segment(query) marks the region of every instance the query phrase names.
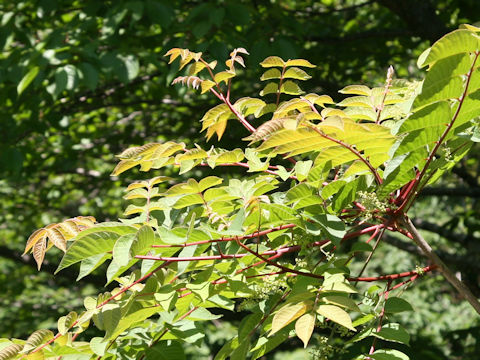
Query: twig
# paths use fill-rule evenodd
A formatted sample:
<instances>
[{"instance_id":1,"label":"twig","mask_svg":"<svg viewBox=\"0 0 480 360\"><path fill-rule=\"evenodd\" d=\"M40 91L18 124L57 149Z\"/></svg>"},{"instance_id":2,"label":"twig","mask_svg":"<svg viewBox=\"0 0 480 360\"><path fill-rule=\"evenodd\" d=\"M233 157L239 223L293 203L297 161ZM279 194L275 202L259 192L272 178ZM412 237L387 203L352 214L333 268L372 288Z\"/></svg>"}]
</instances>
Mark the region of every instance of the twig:
<instances>
[{"instance_id":1,"label":"twig","mask_svg":"<svg viewBox=\"0 0 480 360\"><path fill-rule=\"evenodd\" d=\"M467 286L460 280L454 274L432 249L430 245L425 240L408 217L406 215L399 219L401 223L411 235L412 238L430 260L434 264L438 267L445 277L470 304L475 309L478 314L480 314L480 303Z\"/></svg>"}]
</instances>

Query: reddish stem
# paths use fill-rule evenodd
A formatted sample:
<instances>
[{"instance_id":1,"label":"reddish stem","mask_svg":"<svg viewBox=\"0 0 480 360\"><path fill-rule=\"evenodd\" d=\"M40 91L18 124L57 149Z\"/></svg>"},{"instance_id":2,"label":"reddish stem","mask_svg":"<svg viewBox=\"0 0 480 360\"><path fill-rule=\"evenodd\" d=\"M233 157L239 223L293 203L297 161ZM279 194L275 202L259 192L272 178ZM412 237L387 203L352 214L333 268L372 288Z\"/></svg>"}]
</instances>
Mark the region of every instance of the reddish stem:
<instances>
[{"instance_id":1,"label":"reddish stem","mask_svg":"<svg viewBox=\"0 0 480 360\"><path fill-rule=\"evenodd\" d=\"M418 272L417 274L413 275L410 279L404 281L398 284L397 284L390 289L393 290L394 290L403 286L411 282L414 282L419 276Z\"/></svg>"},{"instance_id":2,"label":"reddish stem","mask_svg":"<svg viewBox=\"0 0 480 360\"><path fill-rule=\"evenodd\" d=\"M405 277L414 275L418 275L419 272L423 273L427 273L439 267L435 265L431 265L421 269L420 271L415 270L408 272L399 273L395 274L383 275L375 277L353 277L347 278L347 280L352 281L361 281L366 282L383 281L387 280L389 281Z\"/></svg>"},{"instance_id":3,"label":"reddish stem","mask_svg":"<svg viewBox=\"0 0 480 360\"><path fill-rule=\"evenodd\" d=\"M377 184L381 185L383 181L378 173L368 160L363 157L356 149L340 140L334 138L322 132L321 130L314 126L308 126L308 127L316 132L321 136L343 147L351 152L361 160L369 169L372 174L373 174Z\"/></svg>"},{"instance_id":4,"label":"reddish stem","mask_svg":"<svg viewBox=\"0 0 480 360\"><path fill-rule=\"evenodd\" d=\"M242 240L249 239L266 235L272 232L278 231L286 229L293 228L297 226L296 224L288 224L284 225L261 231L254 232L254 233L242 236L227 237L218 239L206 240L182 244L163 245L152 245L152 247L157 248L181 247L185 247L204 244L219 242Z\"/></svg>"},{"instance_id":5,"label":"reddish stem","mask_svg":"<svg viewBox=\"0 0 480 360\"><path fill-rule=\"evenodd\" d=\"M459 100L458 106L452 119L447 125L445 130L435 145L428 157L426 162L421 172L415 179L415 183L413 187L408 194L407 197L400 207L396 211L397 214L400 214L401 212L406 213L413 202L418 195L421 190L419 186L427 171L435 155L440 147L443 143L446 137L453 126L459 114L467 94L470 82L475 66L477 60L480 53L477 51L474 58L466 79L465 88ZM424 184L422 187L426 185Z\"/></svg>"},{"instance_id":6,"label":"reddish stem","mask_svg":"<svg viewBox=\"0 0 480 360\"><path fill-rule=\"evenodd\" d=\"M392 280L389 280L386 291L384 293L384 304L381 311L379 318L379 322L377 328L377 333L381 331L382 327L383 320L385 312L385 304L388 298L390 289L391 281ZM373 340L372 345L370 349L369 354L373 354L375 350L375 347L377 339L376 336Z\"/></svg>"},{"instance_id":7,"label":"reddish stem","mask_svg":"<svg viewBox=\"0 0 480 360\"><path fill-rule=\"evenodd\" d=\"M248 253L241 253L239 254L225 254L215 255L187 257L160 257L152 256L144 255L146 256L138 255L134 258L160 261L173 262L191 261L214 260L227 259L242 258L249 255ZM258 256L265 255L274 255L281 254L298 251L302 248L300 245L297 245L289 247L281 248L277 250L270 250L266 251ZM324 240L311 243L309 246L321 246L329 242L329 240ZM237 242L241 241L241 237L238 237ZM268 259L261 259L268 263Z\"/></svg>"}]
</instances>

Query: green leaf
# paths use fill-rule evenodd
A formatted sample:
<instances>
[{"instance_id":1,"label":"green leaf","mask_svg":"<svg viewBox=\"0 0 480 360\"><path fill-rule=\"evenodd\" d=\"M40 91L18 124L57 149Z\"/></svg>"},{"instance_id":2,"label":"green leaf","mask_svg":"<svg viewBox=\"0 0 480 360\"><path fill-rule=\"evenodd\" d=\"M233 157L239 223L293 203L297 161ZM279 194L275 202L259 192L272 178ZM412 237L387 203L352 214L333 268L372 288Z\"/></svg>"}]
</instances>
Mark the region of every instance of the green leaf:
<instances>
[{"instance_id":1,"label":"green leaf","mask_svg":"<svg viewBox=\"0 0 480 360\"><path fill-rule=\"evenodd\" d=\"M469 71L472 61L468 54L457 54L440 60L433 65L427 74L423 83L421 92L414 101L414 107L419 108L436 101L455 98L459 98L463 91L463 81L461 76L465 75Z\"/></svg>"},{"instance_id":2,"label":"green leaf","mask_svg":"<svg viewBox=\"0 0 480 360\"><path fill-rule=\"evenodd\" d=\"M304 302L300 302L295 304L287 304L278 310L275 314L272 321L272 326L270 334L271 336L304 314L308 309L308 308L312 306Z\"/></svg>"},{"instance_id":3,"label":"green leaf","mask_svg":"<svg viewBox=\"0 0 480 360\"><path fill-rule=\"evenodd\" d=\"M34 332L29 336L23 348L22 353L28 353L36 348L41 345L52 339L54 336L53 332L50 330L45 329L41 329Z\"/></svg>"},{"instance_id":4,"label":"green leaf","mask_svg":"<svg viewBox=\"0 0 480 360\"><path fill-rule=\"evenodd\" d=\"M364 85L349 85L338 91L340 93L345 94L360 95L367 96L371 96L372 92L372 90L368 87Z\"/></svg>"},{"instance_id":5,"label":"green leaf","mask_svg":"<svg viewBox=\"0 0 480 360\"><path fill-rule=\"evenodd\" d=\"M216 355L214 359L215 360L223 360L227 359L230 355L239 345L239 341L238 337L236 337L231 340L225 343Z\"/></svg>"},{"instance_id":6,"label":"green leaf","mask_svg":"<svg viewBox=\"0 0 480 360\"><path fill-rule=\"evenodd\" d=\"M185 243L187 239L185 237L179 236L172 231L163 227L159 227L157 230L160 236L161 241L166 244L176 245L180 244Z\"/></svg>"},{"instance_id":7,"label":"green leaf","mask_svg":"<svg viewBox=\"0 0 480 360\"><path fill-rule=\"evenodd\" d=\"M138 147L132 147L124 151L118 156L121 160L114 169L111 175L113 176L118 175L134 166L141 165L141 171L149 171L152 167L159 168L168 164L172 164L175 160L169 157L179 151L184 149L185 145L184 143L177 143L170 141L163 143L151 143Z\"/></svg>"},{"instance_id":8,"label":"green leaf","mask_svg":"<svg viewBox=\"0 0 480 360\"><path fill-rule=\"evenodd\" d=\"M138 310L134 311L122 316L116 327L114 332L111 337L115 338L120 335L126 330L135 326L135 324L139 324L143 323L147 319L163 310L162 308L156 307L148 307L146 308L142 308Z\"/></svg>"},{"instance_id":9,"label":"green leaf","mask_svg":"<svg viewBox=\"0 0 480 360\"><path fill-rule=\"evenodd\" d=\"M222 317L222 315L215 315L213 314L205 308L199 307L190 314L186 319L188 319L194 321L206 321L218 319Z\"/></svg>"},{"instance_id":10,"label":"green leaf","mask_svg":"<svg viewBox=\"0 0 480 360\"><path fill-rule=\"evenodd\" d=\"M367 314L367 315L362 316L356 319L352 324L355 327L362 325L374 319L375 319L375 315L371 314Z\"/></svg>"},{"instance_id":11,"label":"green leaf","mask_svg":"<svg viewBox=\"0 0 480 360\"><path fill-rule=\"evenodd\" d=\"M372 354L369 355L372 359L377 360L409 360L410 358L405 354L397 350L390 349L386 350L381 349L383 350L377 350Z\"/></svg>"},{"instance_id":12,"label":"green leaf","mask_svg":"<svg viewBox=\"0 0 480 360\"><path fill-rule=\"evenodd\" d=\"M255 360L262 357L267 353L274 349L281 344L285 342L288 338L288 332L280 332L269 338L263 337L259 338L255 346L251 351L252 355L252 360Z\"/></svg>"},{"instance_id":13,"label":"green leaf","mask_svg":"<svg viewBox=\"0 0 480 360\"><path fill-rule=\"evenodd\" d=\"M265 68L272 67L284 67L285 65L285 63L280 57L276 56L271 56L269 57L268 57L261 62L260 65Z\"/></svg>"},{"instance_id":14,"label":"green leaf","mask_svg":"<svg viewBox=\"0 0 480 360\"><path fill-rule=\"evenodd\" d=\"M322 297L322 300L330 304L346 308L350 310L360 312L360 310L354 300L345 296L335 295L330 295Z\"/></svg>"},{"instance_id":15,"label":"green leaf","mask_svg":"<svg viewBox=\"0 0 480 360\"><path fill-rule=\"evenodd\" d=\"M268 70L264 73L263 73L260 79L262 81L274 79L280 79L281 77L281 72L279 69L273 68Z\"/></svg>"},{"instance_id":16,"label":"green leaf","mask_svg":"<svg viewBox=\"0 0 480 360\"><path fill-rule=\"evenodd\" d=\"M383 340L397 342L409 345L410 337L407 331L398 324L394 323L390 323L388 324L384 324L379 332L373 332L372 335L379 338Z\"/></svg>"},{"instance_id":17,"label":"green leaf","mask_svg":"<svg viewBox=\"0 0 480 360\"><path fill-rule=\"evenodd\" d=\"M280 92L285 94L292 95L299 95L304 93L298 85L294 82L290 80L286 80L282 85L280 89Z\"/></svg>"},{"instance_id":18,"label":"green leaf","mask_svg":"<svg viewBox=\"0 0 480 360\"><path fill-rule=\"evenodd\" d=\"M35 66L27 72L27 73L21 80L18 84L17 87L17 91L18 95L21 95L25 89L29 86L31 82L35 79L39 72L39 67Z\"/></svg>"},{"instance_id":19,"label":"green leaf","mask_svg":"<svg viewBox=\"0 0 480 360\"><path fill-rule=\"evenodd\" d=\"M113 257L113 261L120 267L127 265L131 259L130 249L132 245L135 238L135 234L131 233L132 234L127 234L119 237L115 243L112 252Z\"/></svg>"},{"instance_id":20,"label":"green leaf","mask_svg":"<svg viewBox=\"0 0 480 360\"><path fill-rule=\"evenodd\" d=\"M344 310L337 306L331 305L319 305L316 310L319 314L342 326L343 326L353 331L356 331L352 324L350 317Z\"/></svg>"},{"instance_id":21,"label":"green leaf","mask_svg":"<svg viewBox=\"0 0 480 360\"><path fill-rule=\"evenodd\" d=\"M90 341L89 345L91 349L96 355L100 356L104 356L109 343L109 341L107 341L103 338L99 337L95 337L90 340Z\"/></svg>"},{"instance_id":22,"label":"green leaf","mask_svg":"<svg viewBox=\"0 0 480 360\"><path fill-rule=\"evenodd\" d=\"M270 94L276 94L278 91L278 84L277 84L273 82L269 82L271 83L267 83L266 85L260 93L260 96L264 96Z\"/></svg>"},{"instance_id":23,"label":"green leaf","mask_svg":"<svg viewBox=\"0 0 480 360\"><path fill-rule=\"evenodd\" d=\"M345 224L341 219L334 215L328 214L317 213L312 215L306 214L308 217L316 223L319 224L323 231L323 234L329 238L334 244L338 245L345 235L346 233L346 228Z\"/></svg>"},{"instance_id":24,"label":"green leaf","mask_svg":"<svg viewBox=\"0 0 480 360\"><path fill-rule=\"evenodd\" d=\"M63 335L66 334L73 325L77 319L78 317L77 313L72 311L68 315L60 317L57 322L57 325L59 333Z\"/></svg>"},{"instance_id":25,"label":"green leaf","mask_svg":"<svg viewBox=\"0 0 480 360\"><path fill-rule=\"evenodd\" d=\"M313 162L314 161L308 160L306 161L297 161L294 168L295 170L295 174L298 180L298 181L302 181L306 179L311 168L312 168Z\"/></svg>"},{"instance_id":26,"label":"green leaf","mask_svg":"<svg viewBox=\"0 0 480 360\"><path fill-rule=\"evenodd\" d=\"M201 120L202 124L202 131L207 130L207 141L216 133L219 140L220 140L225 130L228 120L234 117L234 116L229 108L226 104L220 104L207 111Z\"/></svg>"},{"instance_id":27,"label":"green leaf","mask_svg":"<svg viewBox=\"0 0 480 360\"><path fill-rule=\"evenodd\" d=\"M244 152L238 148L231 151L228 151L217 149L216 148L217 152L211 152L209 158L207 159L207 163L212 169L218 164L224 164L235 163L241 161L244 157Z\"/></svg>"},{"instance_id":28,"label":"green leaf","mask_svg":"<svg viewBox=\"0 0 480 360\"><path fill-rule=\"evenodd\" d=\"M202 179L199 183L199 191L202 192L211 187L221 184L223 181L223 179L219 177L213 176L209 176L207 177Z\"/></svg>"},{"instance_id":29,"label":"green leaf","mask_svg":"<svg viewBox=\"0 0 480 360\"><path fill-rule=\"evenodd\" d=\"M180 343L176 341L169 340L167 341L161 341L156 344L145 352L145 360L187 360L185 355L182 347Z\"/></svg>"},{"instance_id":30,"label":"green leaf","mask_svg":"<svg viewBox=\"0 0 480 360\"><path fill-rule=\"evenodd\" d=\"M120 306L117 304L110 303L103 306L100 311L97 315L102 325L102 328L106 331L105 336L106 340L111 338L122 317L122 312Z\"/></svg>"},{"instance_id":31,"label":"green leaf","mask_svg":"<svg viewBox=\"0 0 480 360\"><path fill-rule=\"evenodd\" d=\"M201 94L203 94L210 90L210 89L216 85L217 84L213 81L209 80L203 80L201 83Z\"/></svg>"},{"instance_id":32,"label":"green leaf","mask_svg":"<svg viewBox=\"0 0 480 360\"><path fill-rule=\"evenodd\" d=\"M285 71L283 78L288 78L300 80L307 80L311 78L311 76L301 69L296 67L292 67L288 69ZM277 70L275 69L270 69L273 70Z\"/></svg>"},{"instance_id":33,"label":"green leaf","mask_svg":"<svg viewBox=\"0 0 480 360\"><path fill-rule=\"evenodd\" d=\"M118 238L123 235L135 233L137 230L135 227L113 222L109 223L97 224L94 226L81 232L76 236L72 245L68 248L57 269L56 273L63 269L92 256L99 254L104 254L113 250L113 246Z\"/></svg>"},{"instance_id":34,"label":"green leaf","mask_svg":"<svg viewBox=\"0 0 480 360\"><path fill-rule=\"evenodd\" d=\"M68 90L72 90L76 87L77 77L78 77L77 72L77 68L74 66L69 64L69 65L64 66L62 70L66 75L66 83L65 88Z\"/></svg>"},{"instance_id":35,"label":"green leaf","mask_svg":"<svg viewBox=\"0 0 480 360\"><path fill-rule=\"evenodd\" d=\"M304 344L304 348L306 348L313 332L314 327L316 318L315 314L311 313L307 313L302 316L297 320L295 325L295 329L297 336L301 339Z\"/></svg>"},{"instance_id":36,"label":"green leaf","mask_svg":"<svg viewBox=\"0 0 480 360\"><path fill-rule=\"evenodd\" d=\"M247 355L250 348L250 340L247 336L247 338L240 342L239 346L232 352L230 356L230 360L243 360L247 358Z\"/></svg>"},{"instance_id":37,"label":"green leaf","mask_svg":"<svg viewBox=\"0 0 480 360\"><path fill-rule=\"evenodd\" d=\"M178 255L178 257L192 257L195 253L197 246L195 245L196 246L191 246L183 248ZM186 270L189 266L193 266L193 263L187 262L188 261L183 261L178 264L177 269L177 274L178 276L185 272Z\"/></svg>"},{"instance_id":38,"label":"green leaf","mask_svg":"<svg viewBox=\"0 0 480 360\"><path fill-rule=\"evenodd\" d=\"M255 98L248 97L244 97L239 99L238 99L233 106L236 110L240 112L245 117L249 115L254 114L256 118L257 117L260 110L264 108L266 104L263 100Z\"/></svg>"},{"instance_id":39,"label":"green leaf","mask_svg":"<svg viewBox=\"0 0 480 360\"><path fill-rule=\"evenodd\" d=\"M449 33L434 43L429 52L426 54L425 58L421 57L418 63L419 68L430 65L441 59L460 53L469 53L477 51L480 47L480 39L474 32L464 29L460 29Z\"/></svg>"},{"instance_id":40,"label":"green leaf","mask_svg":"<svg viewBox=\"0 0 480 360\"><path fill-rule=\"evenodd\" d=\"M316 66L312 64L308 61L303 59L295 59L293 60L288 60L285 65L286 66L296 66L313 68L316 67Z\"/></svg>"},{"instance_id":41,"label":"green leaf","mask_svg":"<svg viewBox=\"0 0 480 360\"><path fill-rule=\"evenodd\" d=\"M23 349L23 345L13 343L0 350L0 360L10 360L16 358L17 354Z\"/></svg>"},{"instance_id":42,"label":"green leaf","mask_svg":"<svg viewBox=\"0 0 480 360\"><path fill-rule=\"evenodd\" d=\"M138 255L143 255L149 251L151 247L155 242L155 234L152 228L148 225L143 225L138 231L136 235L132 245L130 249L130 254L132 257Z\"/></svg>"},{"instance_id":43,"label":"green leaf","mask_svg":"<svg viewBox=\"0 0 480 360\"><path fill-rule=\"evenodd\" d=\"M407 311L413 311L413 309L409 302L401 298L397 297L391 297L386 300L385 305L385 312L390 313L397 313Z\"/></svg>"},{"instance_id":44,"label":"green leaf","mask_svg":"<svg viewBox=\"0 0 480 360\"><path fill-rule=\"evenodd\" d=\"M215 83L221 84L219 83L223 82L227 82L230 79L234 77L235 77L236 74L234 72L228 71L223 71L216 74L215 73L214 79Z\"/></svg>"},{"instance_id":45,"label":"green leaf","mask_svg":"<svg viewBox=\"0 0 480 360\"><path fill-rule=\"evenodd\" d=\"M122 62L124 67L124 71L119 74L120 78L123 82L127 82L131 81L135 78L137 77L139 70L139 63L137 58L133 55L128 55L126 56L119 56L119 58Z\"/></svg>"},{"instance_id":46,"label":"green leaf","mask_svg":"<svg viewBox=\"0 0 480 360\"><path fill-rule=\"evenodd\" d=\"M99 75L97 69L89 63L81 63L79 66L80 71L83 84L90 90L94 90L97 86L99 79Z\"/></svg>"},{"instance_id":47,"label":"green leaf","mask_svg":"<svg viewBox=\"0 0 480 360\"><path fill-rule=\"evenodd\" d=\"M257 326L260 322L263 316L262 313L252 313L254 314L250 314L243 318L239 326L238 327L238 339L241 341L247 337Z\"/></svg>"}]
</instances>

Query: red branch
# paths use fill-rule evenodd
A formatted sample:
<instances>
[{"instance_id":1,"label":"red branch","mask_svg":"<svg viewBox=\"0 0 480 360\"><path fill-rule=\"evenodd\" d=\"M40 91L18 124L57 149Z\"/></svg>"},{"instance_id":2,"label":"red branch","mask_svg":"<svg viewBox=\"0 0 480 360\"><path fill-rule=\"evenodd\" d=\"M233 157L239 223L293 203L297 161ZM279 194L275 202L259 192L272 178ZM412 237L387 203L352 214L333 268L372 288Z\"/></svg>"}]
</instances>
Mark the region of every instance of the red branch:
<instances>
[{"instance_id":1,"label":"red branch","mask_svg":"<svg viewBox=\"0 0 480 360\"><path fill-rule=\"evenodd\" d=\"M272 232L278 231L286 229L293 228L297 226L296 224L287 224L283 225L269 229L255 232L251 234L240 236L227 237L223 237L218 239L204 240L189 243L177 244L166 244L152 245L153 248L162 248L185 247L213 243L221 242L225 242L250 239L266 235ZM364 229L347 234L343 237L342 241L357 237L364 234L383 228L383 224L379 224L377 225L373 225Z\"/></svg>"},{"instance_id":2,"label":"red branch","mask_svg":"<svg viewBox=\"0 0 480 360\"><path fill-rule=\"evenodd\" d=\"M199 241L195 242L180 244L176 244L168 245L164 244L160 245L152 245L152 247L157 248L181 247L185 247L204 244L219 242L232 241L249 239L262 236L273 232L282 230L296 227L298 225L292 224L283 225L269 229L255 232L251 234L241 236L227 237L223 237L218 239L206 240Z\"/></svg>"},{"instance_id":3,"label":"red branch","mask_svg":"<svg viewBox=\"0 0 480 360\"><path fill-rule=\"evenodd\" d=\"M377 276L378 277L354 277L346 278L350 281L361 281L365 282L382 281L391 281L396 279L414 275L418 275L420 273L426 273L436 269L439 267L435 265L431 265L421 269L420 271L414 270L413 271L394 274Z\"/></svg>"},{"instance_id":4,"label":"red branch","mask_svg":"<svg viewBox=\"0 0 480 360\"><path fill-rule=\"evenodd\" d=\"M383 319L385 314L385 305L389 295L391 282L393 280L389 280L387 286L386 290L384 293L384 304L381 311L376 332L380 332L382 328ZM369 355L374 353L377 340L376 336L373 340L369 353Z\"/></svg>"},{"instance_id":5,"label":"red branch","mask_svg":"<svg viewBox=\"0 0 480 360\"><path fill-rule=\"evenodd\" d=\"M160 257L152 256L144 255L146 256L138 255L134 258L143 259L161 261L174 262L191 261L214 260L227 259L242 258L249 255L249 253L241 253L239 254L229 254L211 255L205 256L183 257ZM281 254L298 251L301 249L301 245L297 245L289 247L282 248L275 250L270 250L266 251L258 256L267 255L274 255ZM317 241L307 245L312 247L316 246L321 246L329 242L329 240L324 240L322 241ZM267 259L260 258L266 262L269 260Z\"/></svg>"}]
</instances>

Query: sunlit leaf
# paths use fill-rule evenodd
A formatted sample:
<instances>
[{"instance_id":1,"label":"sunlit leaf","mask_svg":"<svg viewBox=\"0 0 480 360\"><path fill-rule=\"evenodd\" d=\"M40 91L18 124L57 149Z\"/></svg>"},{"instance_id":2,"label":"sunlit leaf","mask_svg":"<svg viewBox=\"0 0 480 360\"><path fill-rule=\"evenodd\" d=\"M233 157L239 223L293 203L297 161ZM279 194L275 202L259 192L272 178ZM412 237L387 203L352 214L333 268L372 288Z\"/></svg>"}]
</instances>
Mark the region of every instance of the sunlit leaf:
<instances>
[{"instance_id":1,"label":"sunlit leaf","mask_svg":"<svg viewBox=\"0 0 480 360\"><path fill-rule=\"evenodd\" d=\"M280 57L276 56L271 56L269 57L268 57L260 63L261 66L265 68L268 67L284 67L285 65L285 63Z\"/></svg>"},{"instance_id":2,"label":"sunlit leaf","mask_svg":"<svg viewBox=\"0 0 480 360\"><path fill-rule=\"evenodd\" d=\"M45 343L54 337L53 331L45 329L41 329L34 332L29 336L22 351L23 353L27 353L35 349L39 346Z\"/></svg>"},{"instance_id":3,"label":"sunlit leaf","mask_svg":"<svg viewBox=\"0 0 480 360\"><path fill-rule=\"evenodd\" d=\"M20 81L17 86L17 92L20 96L23 92L37 76L39 72L39 67L37 66L29 70L25 76Z\"/></svg>"},{"instance_id":4,"label":"sunlit leaf","mask_svg":"<svg viewBox=\"0 0 480 360\"><path fill-rule=\"evenodd\" d=\"M307 313L302 316L296 321L295 325L295 329L297 336L301 339L304 344L304 348L306 348L313 332L314 327L315 323L316 315L312 313Z\"/></svg>"},{"instance_id":5,"label":"sunlit leaf","mask_svg":"<svg viewBox=\"0 0 480 360\"><path fill-rule=\"evenodd\" d=\"M334 322L351 330L356 331L352 324L350 317L346 311L337 306L331 305L319 305L316 310L319 314L329 319Z\"/></svg>"},{"instance_id":6,"label":"sunlit leaf","mask_svg":"<svg viewBox=\"0 0 480 360\"><path fill-rule=\"evenodd\" d=\"M304 302L300 302L295 304L289 303L285 305L276 312L273 318L272 322L272 326L270 335L274 334L304 314L309 309L310 305Z\"/></svg>"}]
</instances>

